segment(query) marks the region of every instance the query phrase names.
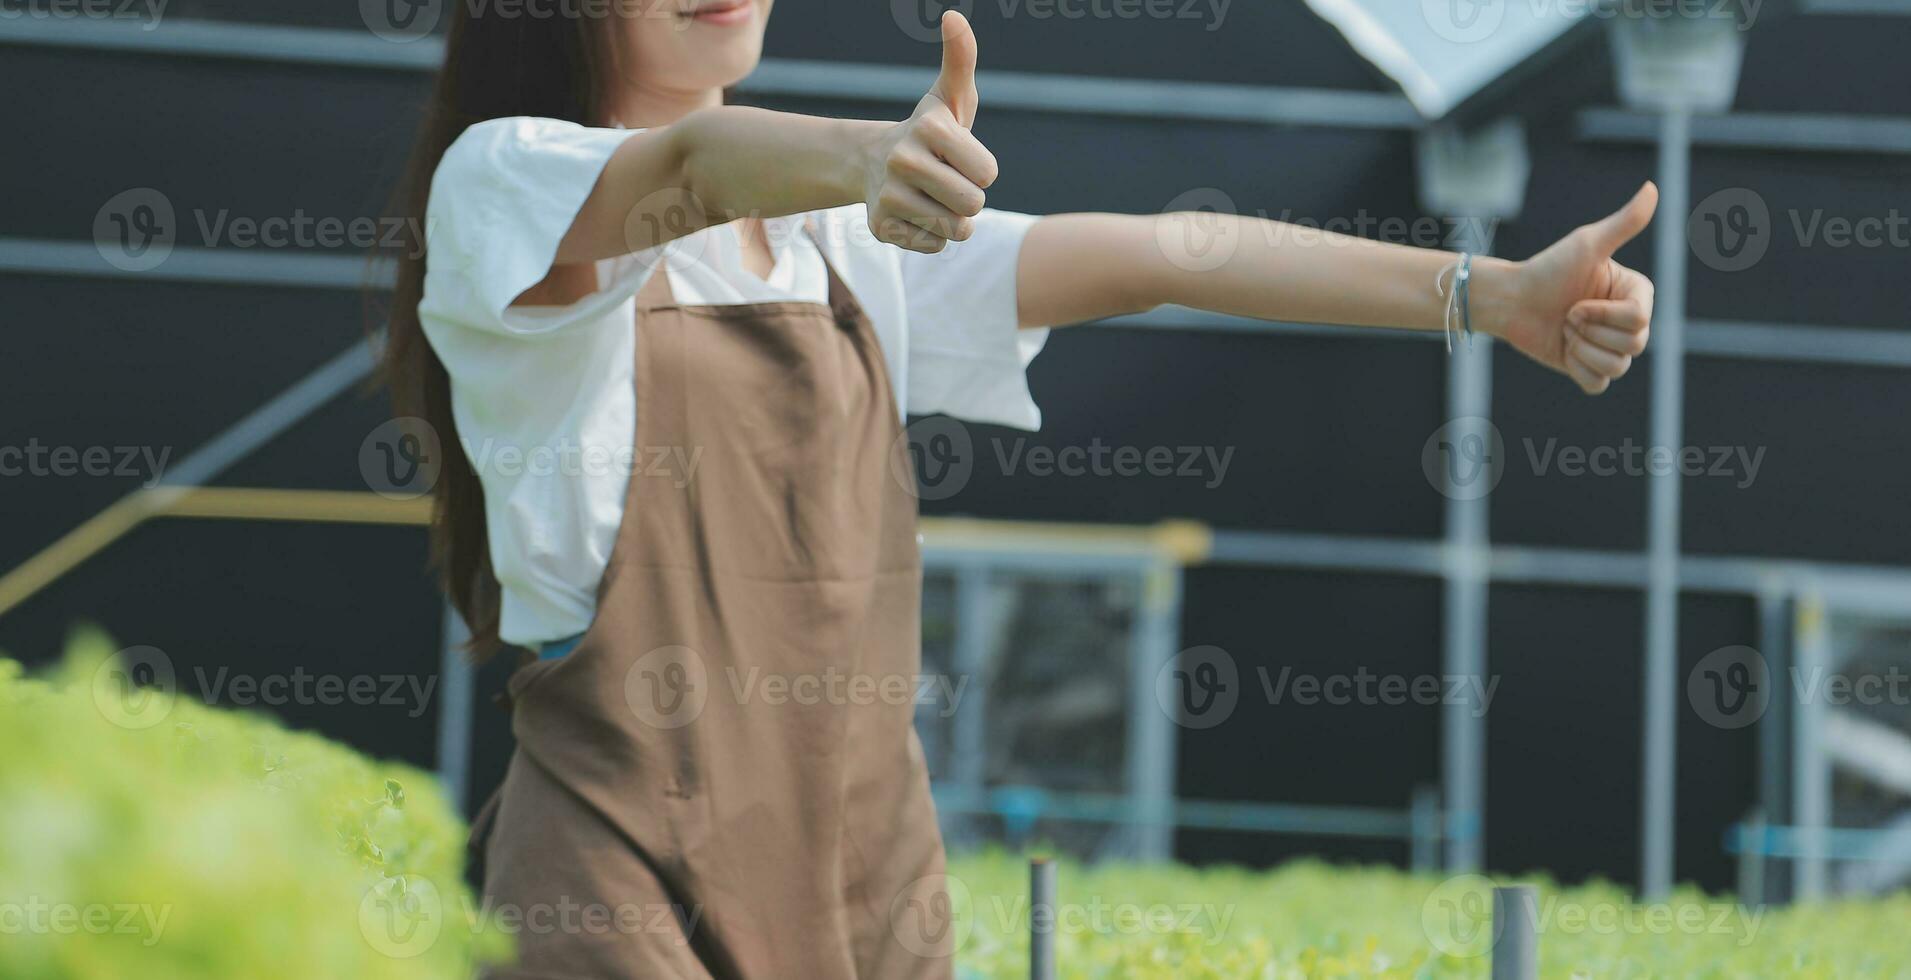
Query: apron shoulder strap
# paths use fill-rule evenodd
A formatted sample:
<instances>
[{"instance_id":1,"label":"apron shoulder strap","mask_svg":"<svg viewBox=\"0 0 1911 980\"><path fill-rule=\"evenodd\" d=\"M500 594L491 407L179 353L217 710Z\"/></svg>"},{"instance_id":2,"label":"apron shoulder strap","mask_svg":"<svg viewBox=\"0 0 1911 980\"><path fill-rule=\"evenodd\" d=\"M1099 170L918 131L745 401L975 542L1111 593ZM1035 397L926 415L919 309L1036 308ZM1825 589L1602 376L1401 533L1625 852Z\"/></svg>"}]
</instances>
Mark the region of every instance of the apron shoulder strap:
<instances>
[{"instance_id":1,"label":"apron shoulder strap","mask_svg":"<svg viewBox=\"0 0 1911 980\"><path fill-rule=\"evenodd\" d=\"M831 261L815 215L811 213L804 216L804 228L818 252L828 277L828 303L835 318L841 323L849 323L865 316L864 311L839 274L835 264Z\"/></svg>"},{"instance_id":2,"label":"apron shoulder strap","mask_svg":"<svg viewBox=\"0 0 1911 980\"><path fill-rule=\"evenodd\" d=\"M673 291L670 285L667 266L664 256L660 252L654 257L648 259L655 267L636 295L636 305L639 310L645 310L676 305Z\"/></svg>"}]
</instances>

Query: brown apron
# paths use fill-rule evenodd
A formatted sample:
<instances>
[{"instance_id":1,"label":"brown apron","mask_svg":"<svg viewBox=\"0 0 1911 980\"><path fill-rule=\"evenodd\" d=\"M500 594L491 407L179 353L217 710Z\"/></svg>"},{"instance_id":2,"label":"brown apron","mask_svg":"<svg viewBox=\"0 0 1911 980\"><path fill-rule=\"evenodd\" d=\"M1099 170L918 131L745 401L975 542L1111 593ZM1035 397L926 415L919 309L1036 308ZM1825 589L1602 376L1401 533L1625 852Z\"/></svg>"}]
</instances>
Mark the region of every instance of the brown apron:
<instances>
[{"instance_id":1,"label":"brown apron","mask_svg":"<svg viewBox=\"0 0 1911 980\"><path fill-rule=\"evenodd\" d=\"M892 455L906 452L882 352L869 320L831 268L828 306L796 302L710 307L674 305L666 274L654 274L637 299L636 448L624 514L590 628L569 656L524 665L508 682L518 749L473 835L484 849L487 910L517 938L518 962L498 978L873 978L945 978L952 974L953 943L942 846L921 748L912 724L919 663L921 571L914 496L892 473Z\"/></svg>"}]
</instances>

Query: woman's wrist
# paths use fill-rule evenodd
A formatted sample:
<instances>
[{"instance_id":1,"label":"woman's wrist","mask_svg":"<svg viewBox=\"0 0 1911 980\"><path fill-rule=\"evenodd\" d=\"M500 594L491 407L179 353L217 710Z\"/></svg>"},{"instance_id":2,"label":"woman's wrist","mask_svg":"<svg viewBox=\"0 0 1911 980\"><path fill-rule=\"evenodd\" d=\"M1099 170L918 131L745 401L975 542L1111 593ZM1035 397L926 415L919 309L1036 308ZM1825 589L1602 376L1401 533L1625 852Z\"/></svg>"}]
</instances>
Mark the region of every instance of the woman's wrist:
<instances>
[{"instance_id":1,"label":"woman's wrist","mask_svg":"<svg viewBox=\"0 0 1911 980\"><path fill-rule=\"evenodd\" d=\"M866 202L872 180L879 176L886 160L888 147L897 124L881 121L838 119L831 141L839 152L834 184L844 203Z\"/></svg>"},{"instance_id":2,"label":"woman's wrist","mask_svg":"<svg viewBox=\"0 0 1911 980\"><path fill-rule=\"evenodd\" d=\"M1475 255L1471 260L1471 269L1468 287L1468 315L1472 331L1497 338L1503 338L1519 307L1524 265L1520 262L1489 256Z\"/></svg>"}]
</instances>

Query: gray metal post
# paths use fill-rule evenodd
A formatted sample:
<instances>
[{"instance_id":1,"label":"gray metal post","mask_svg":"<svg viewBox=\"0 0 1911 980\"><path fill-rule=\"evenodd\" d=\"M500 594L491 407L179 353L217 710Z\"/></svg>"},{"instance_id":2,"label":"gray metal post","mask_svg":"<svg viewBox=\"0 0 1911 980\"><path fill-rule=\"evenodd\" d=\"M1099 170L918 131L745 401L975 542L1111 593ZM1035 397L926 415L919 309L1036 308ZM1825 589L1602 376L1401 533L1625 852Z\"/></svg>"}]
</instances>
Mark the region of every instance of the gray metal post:
<instances>
[{"instance_id":1,"label":"gray metal post","mask_svg":"<svg viewBox=\"0 0 1911 980\"><path fill-rule=\"evenodd\" d=\"M1172 857L1175 828L1175 757L1178 728L1156 702L1154 685L1157 671L1175 657L1179 644L1182 574L1180 566L1159 560L1138 577L1142 595L1129 652L1129 679L1127 789L1138 821L1126 830L1132 857L1145 861L1164 861Z\"/></svg>"},{"instance_id":2,"label":"gray metal post","mask_svg":"<svg viewBox=\"0 0 1911 980\"><path fill-rule=\"evenodd\" d=\"M1416 170L1422 206L1457 221L1447 246L1479 255L1491 254L1493 223L1518 215L1531 168L1523 127L1516 119L1504 119L1468 132L1444 124L1424 130L1416 140ZM1489 586L1488 500L1493 484L1447 487L1441 569L1443 577L1443 671L1450 677L1483 678L1488 668L1487 639ZM1480 705L1468 699L1448 701L1442 708L1442 788L1446 814L1439 824L1447 843L1446 866L1453 871L1475 871L1484 863L1486 719ZM1483 334L1455 344L1446 363L1446 427L1455 444L1493 445L1497 442L1491 424L1492 342ZM1488 460L1495 479L1505 460Z\"/></svg>"},{"instance_id":3,"label":"gray metal post","mask_svg":"<svg viewBox=\"0 0 1911 980\"><path fill-rule=\"evenodd\" d=\"M1493 891L1493 939L1490 973L1492 980L1538 980L1538 902L1537 887L1530 885L1496 886Z\"/></svg>"},{"instance_id":4,"label":"gray metal post","mask_svg":"<svg viewBox=\"0 0 1911 980\"><path fill-rule=\"evenodd\" d=\"M950 780L962 793L979 796L986 789L988 696L989 660L991 635L989 610L991 578L985 565L979 560L966 560L958 566L953 577L953 598L955 625L951 666L965 694L952 719L954 750L952 754ZM953 816L944 811L943 820L950 837L957 842L965 842L974 835L975 825L968 816Z\"/></svg>"},{"instance_id":5,"label":"gray metal post","mask_svg":"<svg viewBox=\"0 0 1911 980\"><path fill-rule=\"evenodd\" d=\"M1832 769L1822 739L1829 709L1823 696L1797 697L1794 703L1793 728L1793 816L1797 837L1792 879L1792 896L1795 901L1813 901L1825 895L1827 879L1825 829L1830 825ZM1832 669L1824 607L1816 595L1800 595L1793 663L1801 677L1823 677Z\"/></svg>"},{"instance_id":6,"label":"gray metal post","mask_svg":"<svg viewBox=\"0 0 1911 980\"><path fill-rule=\"evenodd\" d=\"M1738 901L1747 906L1762 907L1767 903L1764 870L1767 862L1763 850L1765 833L1768 823L1762 808L1754 807L1748 813L1739 827L1739 856L1737 876Z\"/></svg>"},{"instance_id":7,"label":"gray metal post","mask_svg":"<svg viewBox=\"0 0 1911 980\"><path fill-rule=\"evenodd\" d=\"M1676 106L1663 110L1658 163L1661 198L1655 232L1656 304L1653 327L1651 433L1652 452L1660 456L1649 469L1648 582L1646 597L1641 891L1647 899L1668 894L1673 882L1677 736L1679 555L1680 551L1680 478L1677 462L1683 437L1685 279L1686 275L1686 218L1689 208L1689 110Z\"/></svg>"},{"instance_id":8,"label":"gray metal post","mask_svg":"<svg viewBox=\"0 0 1911 980\"><path fill-rule=\"evenodd\" d=\"M1030 980L1053 980L1057 977L1054 944L1054 934L1056 927L1056 866L1050 858L1038 857L1030 861Z\"/></svg>"},{"instance_id":9,"label":"gray metal post","mask_svg":"<svg viewBox=\"0 0 1911 980\"><path fill-rule=\"evenodd\" d=\"M474 672L462 649L470 636L462 617L450 603L446 601L443 618L437 734L437 762L438 776L445 792L460 813L469 812L468 792L471 749L473 705L475 694Z\"/></svg>"},{"instance_id":10,"label":"gray metal post","mask_svg":"<svg viewBox=\"0 0 1911 980\"><path fill-rule=\"evenodd\" d=\"M1446 555L1444 602L1444 668L1448 676L1483 679L1488 669L1487 645L1489 516L1487 495L1448 493L1445 507ZM1483 865L1485 790L1486 717L1470 700L1450 700L1442 710L1443 747L1442 778L1448 812L1444 824L1449 843L1446 866L1453 871L1475 871ZM1456 440L1475 436L1487 445L1492 383L1492 346L1490 338L1475 336L1470 343L1456 346L1447 362L1447 419L1467 429L1453 433ZM1484 255L1491 246L1479 223L1473 223L1459 247Z\"/></svg>"},{"instance_id":11,"label":"gray metal post","mask_svg":"<svg viewBox=\"0 0 1911 980\"><path fill-rule=\"evenodd\" d=\"M1776 586L1768 586L1758 593L1759 642L1757 648L1765 660L1774 691L1767 701L1764 715L1756 723L1759 748L1758 803L1755 810L1762 825L1787 825L1791 819L1790 727L1792 718L1791 699L1781 693L1787 691L1793 641L1792 628L1793 603L1790 593ZM1758 865L1756 903L1765 904L1782 900L1786 879L1783 862L1773 862L1763 853L1748 857ZM1741 895L1746 895L1745 886L1741 885Z\"/></svg>"},{"instance_id":12,"label":"gray metal post","mask_svg":"<svg viewBox=\"0 0 1911 980\"><path fill-rule=\"evenodd\" d=\"M1433 786L1417 786L1411 798L1410 811L1411 834L1410 853L1410 869L1416 873L1430 873L1439 865L1441 844L1443 839L1439 792Z\"/></svg>"}]
</instances>

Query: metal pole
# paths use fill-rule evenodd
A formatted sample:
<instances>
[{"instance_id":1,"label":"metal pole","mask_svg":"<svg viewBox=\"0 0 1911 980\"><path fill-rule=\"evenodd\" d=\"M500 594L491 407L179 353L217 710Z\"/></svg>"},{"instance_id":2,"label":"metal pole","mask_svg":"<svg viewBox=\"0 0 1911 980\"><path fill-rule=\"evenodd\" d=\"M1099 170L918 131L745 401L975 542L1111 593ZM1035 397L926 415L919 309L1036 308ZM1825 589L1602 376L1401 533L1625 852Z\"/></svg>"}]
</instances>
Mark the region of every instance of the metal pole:
<instances>
[{"instance_id":1,"label":"metal pole","mask_svg":"<svg viewBox=\"0 0 1911 980\"><path fill-rule=\"evenodd\" d=\"M1493 941L1490 972L1491 980L1538 980L1538 948L1537 929L1538 899L1536 886L1528 885L1496 886L1493 891Z\"/></svg>"},{"instance_id":2,"label":"metal pole","mask_svg":"<svg viewBox=\"0 0 1911 980\"><path fill-rule=\"evenodd\" d=\"M1155 701L1155 676L1160 667L1174 658L1178 649L1182 595L1182 570L1177 564L1158 560L1140 574L1138 584L1142 596L1129 651L1129 726L1126 786L1134 811L1143 820L1127 829L1129 856L1142 861L1165 861L1172 857L1175 834L1175 757L1178 728Z\"/></svg>"},{"instance_id":3,"label":"metal pole","mask_svg":"<svg viewBox=\"0 0 1911 980\"><path fill-rule=\"evenodd\" d=\"M967 795L984 792L987 758L987 724L990 669L991 621L989 610L991 578L984 563L967 559L958 566L953 577L955 629L952 654L956 682L966 682L964 698L952 719L954 750L951 760L951 782ZM945 811L943 817L948 836L957 842L968 842L979 828L967 817L954 817Z\"/></svg>"},{"instance_id":4,"label":"metal pole","mask_svg":"<svg viewBox=\"0 0 1911 980\"><path fill-rule=\"evenodd\" d=\"M1050 858L1038 857L1030 861L1030 980L1056 980L1054 937L1056 925L1056 866Z\"/></svg>"},{"instance_id":5,"label":"metal pole","mask_svg":"<svg viewBox=\"0 0 1911 980\"><path fill-rule=\"evenodd\" d=\"M470 637L462 616L446 601L443 617L437 736L438 775L445 792L460 813L470 813L468 792L471 749L473 704L475 695L473 670L462 649Z\"/></svg>"},{"instance_id":6,"label":"metal pole","mask_svg":"<svg viewBox=\"0 0 1911 980\"><path fill-rule=\"evenodd\" d=\"M1446 546L1444 605L1444 668L1448 677L1483 679L1487 669L1488 547L1488 495L1448 492L1445 510ZM1476 871L1483 865L1486 718L1470 698L1450 700L1442 711L1442 780L1448 813L1443 823L1449 842L1447 869L1457 872ZM1466 427L1456 438L1477 438L1487 446L1492 384L1492 346L1489 338L1477 336L1453 351L1447 362L1447 418ZM1459 247L1485 255L1492 246L1479 220L1466 222ZM1464 690L1479 690L1480 686L1468 683Z\"/></svg>"},{"instance_id":7,"label":"metal pole","mask_svg":"<svg viewBox=\"0 0 1911 980\"><path fill-rule=\"evenodd\" d=\"M1762 808L1754 806L1736 831L1739 846L1738 879L1738 893L1740 902L1753 907L1763 907L1767 902L1764 871L1766 864L1764 849L1768 821Z\"/></svg>"},{"instance_id":8,"label":"metal pole","mask_svg":"<svg viewBox=\"0 0 1911 980\"><path fill-rule=\"evenodd\" d=\"M1432 786L1416 786L1410 806L1410 869L1416 873L1430 873L1439 865L1442 839L1439 792Z\"/></svg>"},{"instance_id":9,"label":"metal pole","mask_svg":"<svg viewBox=\"0 0 1911 980\"><path fill-rule=\"evenodd\" d=\"M1793 717L1794 819L1797 841L1793 865L1792 896L1795 901L1814 901L1825 894L1827 880L1825 828L1830 825L1832 769L1824 750L1823 735L1828 710L1823 697L1798 697ZM1800 677L1822 677L1829 672L1831 663L1824 608L1816 595L1798 596L1798 619L1793 664Z\"/></svg>"},{"instance_id":10,"label":"metal pole","mask_svg":"<svg viewBox=\"0 0 1911 980\"><path fill-rule=\"evenodd\" d=\"M1758 650L1765 659L1774 692L1767 700L1764 715L1756 722L1759 751L1757 816L1761 825L1785 825L1791 822L1790 789L1790 699L1780 694L1786 690L1790 670L1794 605L1790 593L1776 586L1768 586L1758 594L1759 638ZM1788 866L1761 853L1747 857L1758 865L1756 902L1761 905L1782 900ZM1741 885L1741 894L1748 894Z\"/></svg>"},{"instance_id":11,"label":"metal pole","mask_svg":"<svg viewBox=\"0 0 1911 980\"><path fill-rule=\"evenodd\" d=\"M1658 165L1661 197L1654 245L1658 299L1653 326L1651 440L1653 459L1649 458L1648 573L1646 600L1641 891L1650 900L1670 892L1674 871L1678 657L1677 647L1680 537L1680 480L1677 462L1683 437L1685 272L1686 260L1685 222L1689 208L1689 110L1673 106L1662 114Z\"/></svg>"}]
</instances>

